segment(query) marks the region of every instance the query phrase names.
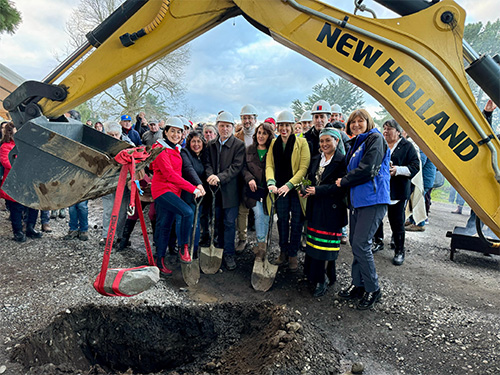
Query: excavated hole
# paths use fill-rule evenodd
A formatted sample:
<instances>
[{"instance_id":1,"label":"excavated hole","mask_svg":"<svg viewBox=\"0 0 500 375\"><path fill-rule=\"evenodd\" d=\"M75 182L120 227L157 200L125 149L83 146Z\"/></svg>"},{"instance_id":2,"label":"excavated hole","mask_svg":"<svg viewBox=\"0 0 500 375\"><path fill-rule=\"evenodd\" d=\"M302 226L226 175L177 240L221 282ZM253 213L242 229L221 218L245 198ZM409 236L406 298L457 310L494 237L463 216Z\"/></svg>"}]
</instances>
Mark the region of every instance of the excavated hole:
<instances>
[{"instance_id":1,"label":"excavated hole","mask_svg":"<svg viewBox=\"0 0 500 375\"><path fill-rule=\"evenodd\" d=\"M76 310L60 313L45 329L38 331L27 337L15 348L12 359L20 363L33 374L55 373L57 369L65 373L102 371L108 373L131 371L135 374L166 373L174 371L199 373L198 371L211 370L225 374L254 373L269 373L283 349L297 350L296 346L295 333L280 344L276 333L283 330L290 320L285 309L268 303L256 304L224 304L192 307L128 306L117 307L88 305ZM282 369L288 367L283 362Z\"/></svg>"}]
</instances>

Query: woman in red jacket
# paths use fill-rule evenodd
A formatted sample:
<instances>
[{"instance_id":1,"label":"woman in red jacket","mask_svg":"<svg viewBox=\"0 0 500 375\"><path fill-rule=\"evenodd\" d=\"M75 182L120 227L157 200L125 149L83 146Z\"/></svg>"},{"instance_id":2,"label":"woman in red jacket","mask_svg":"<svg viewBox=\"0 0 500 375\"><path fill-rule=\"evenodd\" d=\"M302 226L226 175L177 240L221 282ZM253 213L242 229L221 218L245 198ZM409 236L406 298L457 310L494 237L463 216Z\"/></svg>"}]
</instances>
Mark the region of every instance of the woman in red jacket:
<instances>
[{"instance_id":1,"label":"woman in red jacket","mask_svg":"<svg viewBox=\"0 0 500 375\"><path fill-rule=\"evenodd\" d=\"M182 158L180 152L181 148L180 144L184 128L182 121L175 116L167 120L162 139L158 140L154 147L161 147L165 148L152 163L153 175L151 186L151 192L155 202L155 209L157 214L155 236L157 256L157 265L162 273L171 274L170 270L164 265L164 258L168 244L172 224L177 214L182 217L178 243L182 245L179 250L180 262L187 263L192 262L189 252L188 241L194 218L193 210L180 197L182 189L198 197L206 194L202 185L194 186L182 177Z\"/></svg>"},{"instance_id":2,"label":"woman in red jacket","mask_svg":"<svg viewBox=\"0 0 500 375\"><path fill-rule=\"evenodd\" d=\"M14 241L21 242L25 242L27 237L34 238L38 238L42 237L42 233L35 230L35 226L38 215L38 210L26 207L15 201L1 189L0 192L0 198L4 198L6 202L6 205L10 212L10 218L14 235ZM3 129L3 135L0 144L0 161L4 169L3 179L0 186L2 186L7 176L11 169L11 164L9 160L9 154L15 145L13 137L17 130L13 122L8 122ZM27 210L27 216L26 235L24 234L23 229L22 217L25 210Z\"/></svg>"}]
</instances>

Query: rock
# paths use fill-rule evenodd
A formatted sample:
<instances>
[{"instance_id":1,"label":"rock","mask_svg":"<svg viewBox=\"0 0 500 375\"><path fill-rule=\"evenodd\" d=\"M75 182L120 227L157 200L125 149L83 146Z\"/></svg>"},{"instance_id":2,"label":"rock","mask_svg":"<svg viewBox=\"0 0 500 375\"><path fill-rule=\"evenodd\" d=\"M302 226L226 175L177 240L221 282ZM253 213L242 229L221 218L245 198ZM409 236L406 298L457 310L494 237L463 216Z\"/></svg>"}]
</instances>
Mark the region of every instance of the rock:
<instances>
[{"instance_id":1,"label":"rock","mask_svg":"<svg viewBox=\"0 0 500 375\"><path fill-rule=\"evenodd\" d=\"M298 332L302 327L302 325L300 323L296 322L291 322L286 325L287 330L293 332Z\"/></svg>"},{"instance_id":2,"label":"rock","mask_svg":"<svg viewBox=\"0 0 500 375\"><path fill-rule=\"evenodd\" d=\"M144 291L152 287L159 281L160 277L158 268L154 266L150 266L142 268L129 270L124 272L121 280L119 284L119 291L127 295L135 295ZM109 293L114 293L112 287L114 281L120 269L108 269L104 286L105 291Z\"/></svg>"},{"instance_id":3,"label":"rock","mask_svg":"<svg viewBox=\"0 0 500 375\"><path fill-rule=\"evenodd\" d=\"M5 365L1 365L3 366L0 366L0 374L2 374L6 371L7 367Z\"/></svg>"},{"instance_id":4,"label":"rock","mask_svg":"<svg viewBox=\"0 0 500 375\"><path fill-rule=\"evenodd\" d=\"M356 362L352 364L351 372L354 374L359 374L363 373L364 369L364 366L362 362Z\"/></svg>"},{"instance_id":5,"label":"rock","mask_svg":"<svg viewBox=\"0 0 500 375\"><path fill-rule=\"evenodd\" d=\"M205 367L206 367L207 370L211 371L215 369L216 368L216 364L214 362L211 362L207 363Z\"/></svg>"}]
</instances>

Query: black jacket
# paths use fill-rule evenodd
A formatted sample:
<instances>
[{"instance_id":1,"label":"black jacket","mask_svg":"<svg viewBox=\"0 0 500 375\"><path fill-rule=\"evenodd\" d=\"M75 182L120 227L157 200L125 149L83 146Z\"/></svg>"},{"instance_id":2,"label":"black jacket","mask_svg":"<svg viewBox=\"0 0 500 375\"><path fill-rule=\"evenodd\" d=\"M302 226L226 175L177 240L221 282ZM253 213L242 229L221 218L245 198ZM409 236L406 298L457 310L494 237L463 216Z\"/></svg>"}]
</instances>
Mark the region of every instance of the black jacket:
<instances>
[{"instance_id":1,"label":"black jacket","mask_svg":"<svg viewBox=\"0 0 500 375\"><path fill-rule=\"evenodd\" d=\"M243 168L245 161L245 143L236 138L232 135L225 143L220 151L219 137L209 142L204 160L206 176L208 177L213 174L217 175L220 181L220 185L222 200L222 206L224 209L239 206L238 177Z\"/></svg>"},{"instance_id":2,"label":"black jacket","mask_svg":"<svg viewBox=\"0 0 500 375\"><path fill-rule=\"evenodd\" d=\"M409 168L410 176L391 176L390 183L390 194L391 200L404 200L409 199L411 192L411 184L410 180L417 174L420 169L420 164L417 152L414 146L410 142L403 138L401 138L400 142L392 152L391 161L394 166L405 166Z\"/></svg>"},{"instance_id":3,"label":"black jacket","mask_svg":"<svg viewBox=\"0 0 500 375\"><path fill-rule=\"evenodd\" d=\"M248 184L251 180L255 180L257 186L267 189L265 174L266 157L265 156L261 162L257 150L257 146L253 145L248 146L246 150L246 162L242 172L243 177L245 185L244 189L249 189ZM248 197L244 193L244 197L243 197L246 207L251 208L256 205L256 200ZM265 203L265 199L263 199L264 205Z\"/></svg>"},{"instance_id":4,"label":"black jacket","mask_svg":"<svg viewBox=\"0 0 500 375\"><path fill-rule=\"evenodd\" d=\"M203 151L198 157L193 153L187 149L181 149L181 155L183 163L182 166L182 177L195 186L202 184L205 179L205 168L202 162L202 157ZM183 190L181 193L181 197L186 203L191 204L194 200L194 195Z\"/></svg>"}]
</instances>

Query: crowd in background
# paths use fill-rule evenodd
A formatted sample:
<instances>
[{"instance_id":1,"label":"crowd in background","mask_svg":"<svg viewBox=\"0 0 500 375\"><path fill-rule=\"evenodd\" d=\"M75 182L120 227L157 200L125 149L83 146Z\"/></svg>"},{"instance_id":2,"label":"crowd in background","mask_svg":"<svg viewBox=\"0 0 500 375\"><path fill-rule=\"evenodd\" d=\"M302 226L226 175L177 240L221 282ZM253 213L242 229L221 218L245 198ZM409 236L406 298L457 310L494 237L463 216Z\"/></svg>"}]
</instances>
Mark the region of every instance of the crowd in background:
<instances>
[{"instance_id":1,"label":"crowd in background","mask_svg":"<svg viewBox=\"0 0 500 375\"><path fill-rule=\"evenodd\" d=\"M430 194L435 182L436 168L393 118L384 122L381 133L366 109L358 109L344 117L340 106L320 100L298 120L290 111L284 110L275 118L269 117L259 124L257 109L251 105L242 106L238 120L228 111L219 111L214 125L193 123L180 115L165 120L148 119L143 111L133 119L129 114L122 115L119 122L86 121L86 125L135 147L143 145L162 149L155 160L135 177L144 193L141 199L150 219L156 251L156 264L164 275L171 275L166 254L176 254L181 262L189 264L193 260L189 251L190 235L196 222L193 259L199 256L199 247L213 245L223 250L223 265L229 271L237 268L237 255L250 247L259 261L267 257L266 241L273 218L272 212L276 213L280 254L274 262L292 272L299 270L298 251L305 251L303 269L316 297L322 296L336 280L335 262L342 244L350 243L353 255L351 284L338 293L339 298L356 300L359 310L370 309L382 297L373 255L384 248L383 219L387 213L392 235L391 246L394 250L393 264L399 266L405 262L405 231L424 231L430 204ZM51 232L50 219L66 217L66 209L40 212L41 232L35 228L39 211L25 207L0 190L0 197L6 200L15 241L24 242L27 238L42 238L42 232ZM64 240L88 240L88 201L69 206L69 228ZM131 190L125 189L116 230L116 248L120 251L128 246L139 216L126 214ZM0 150L2 185L11 168L9 153L15 145L14 136L17 127L11 122L4 122ZM101 244L106 241L115 194L102 197L103 210ZM256 231L256 243L250 244L247 234L249 227ZM489 101L484 115L489 118L495 107ZM69 111L66 116L81 121L78 111ZM463 202L458 195L456 213L462 213ZM215 228L211 237L211 224Z\"/></svg>"}]
</instances>

